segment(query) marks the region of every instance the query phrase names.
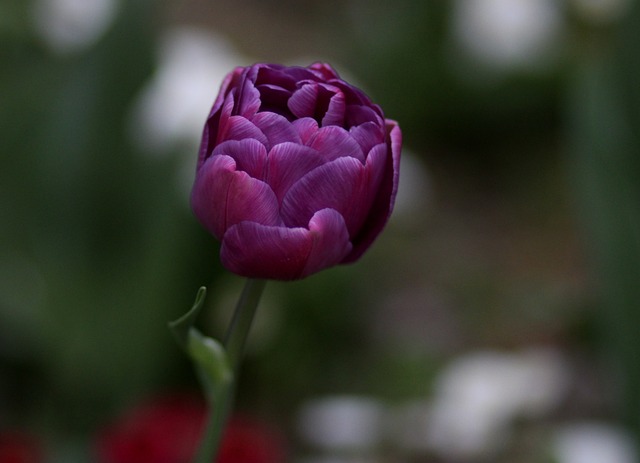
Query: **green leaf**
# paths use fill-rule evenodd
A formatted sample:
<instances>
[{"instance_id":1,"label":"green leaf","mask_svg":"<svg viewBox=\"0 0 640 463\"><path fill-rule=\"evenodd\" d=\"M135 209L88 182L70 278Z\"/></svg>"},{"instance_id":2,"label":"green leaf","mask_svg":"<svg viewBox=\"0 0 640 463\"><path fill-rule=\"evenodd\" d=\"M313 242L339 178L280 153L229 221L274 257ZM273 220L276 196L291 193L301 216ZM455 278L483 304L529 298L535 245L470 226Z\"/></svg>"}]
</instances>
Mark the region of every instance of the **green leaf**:
<instances>
[{"instance_id":1,"label":"green leaf","mask_svg":"<svg viewBox=\"0 0 640 463\"><path fill-rule=\"evenodd\" d=\"M170 328L180 345L185 351L196 367L205 390L209 398L216 397L219 391L229 385L233 379L233 371L229 362L227 352L221 343L214 339L203 335L194 325L203 306L206 295L206 287L201 287L198 292L192 308L185 314L176 320L169 323Z\"/></svg>"},{"instance_id":2,"label":"green leaf","mask_svg":"<svg viewBox=\"0 0 640 463\"><path fill-rule=\"evenodd\" d=\"M204 382L205 390L210 397L216 397L218 391L231 383L233 379L233 372L228 359L227 353L222 344L212 338L204 336L193 327L189 332L189 338L187 352L198 369L200 375L200 379Z\"/></svg>"},{"instance_id":3,"label":"green leaf","mask_svg":"<svg viewBox=\"0 0 640 463\"><path fill-rule=\"evenodd\" d=\"M206 295L206 287L200 287L196 296L195 302L189 311L179 318L168 323L169 327L180 345L186 350L188 350L189 337L189 333L193 326L203 306Z\"/></svg>"}]
</instances>

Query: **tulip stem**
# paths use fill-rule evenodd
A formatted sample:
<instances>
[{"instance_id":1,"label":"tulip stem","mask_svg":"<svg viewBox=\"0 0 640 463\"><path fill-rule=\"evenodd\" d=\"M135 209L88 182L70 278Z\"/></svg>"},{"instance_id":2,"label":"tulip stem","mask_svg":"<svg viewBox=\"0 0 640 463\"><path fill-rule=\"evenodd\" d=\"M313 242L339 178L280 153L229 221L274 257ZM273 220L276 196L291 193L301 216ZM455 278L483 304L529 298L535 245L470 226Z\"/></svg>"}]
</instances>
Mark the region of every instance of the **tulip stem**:
<instances>
[{"instance_id":1,"label":"tulip stem","mask_svg":"<svg viewBox=\"0 0 640 463\"><path fill-rule=\"evenodd\" d=\"M224 343L230 374L217 384L212 384L200 370L200 374L205 394L209 402L209 416L194 463L213 463L219 450L225 426L233 406L235 391L239 369L245 345L254 317L257 308L267 280L249 279L246 282L225 337Z\"/></svg>"}]
</instances>

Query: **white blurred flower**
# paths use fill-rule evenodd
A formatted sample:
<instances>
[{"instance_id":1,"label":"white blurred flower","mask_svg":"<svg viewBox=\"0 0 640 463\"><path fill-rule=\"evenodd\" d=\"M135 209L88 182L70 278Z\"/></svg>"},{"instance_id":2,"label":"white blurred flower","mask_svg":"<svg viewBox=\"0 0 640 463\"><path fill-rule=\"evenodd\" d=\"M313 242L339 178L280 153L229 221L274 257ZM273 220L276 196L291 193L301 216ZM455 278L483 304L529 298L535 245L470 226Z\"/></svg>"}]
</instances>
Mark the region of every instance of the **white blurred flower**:
<instances>
[{"instance_id":1,"label":"white blurred flower","mask_svg":"<svg viewBox=\"0 0 640 463\"><path fill-rule=\"evenodd\" d=\"M567 425L557 431L554 437L553 448L554 457L558 463L637 463L639 455L633 441L629 435L620 429L604 423L585 422Z\"/></svg>"},{"instance_id":2,"label":"white blurred flower","mask_svg":"<svg viewBox=\"0 0 640 463\"><path fill-rule=\"evenodd\" d=\"M147 152L154 154L164 154L179 145L184 144L195 150L199 144L204 123L225 76L237 66L245 64L247 59L236 52L226 40L203 30L183 27L168 31L160 44L158 68L152 81L144 88L134 106L130 130L136 143ZM195 164L196 154L194 150L193 156Z\"/></svg>"},{"instance_id":3,"label":"white blurred flower","mask_svg":"<svg viewBox=\"0 0 640 463\"><path fill-rule=\"evenodd\" d=\"M306 403L299 412L297 423L299 432L306 442L318 448L328 450L366 450L374 448L382 438L384 407L376 400L363 397L339 396L317 399Z\"/></svg>"},{"instance_id":4,"label":"white blurred flower","mask_svg":"<svg viewBox=\"0 0 640 463\"><path fill-rule=\"evenodd\" d=\"M100 38L110 25L116 15L118 4L117 0L36 0L33 5L32 14L32 20L36 33L55 51L59 53L66 53L78 51L87 48Z\"/></svg>"},{"instance_id":5,"label":"white blurred flower","mask_svg":"<svg viewBox=\"0 0 640 463\"><path fill-rule=\"evenodd\" d=\"M456 0L453 17L453 31L455 38L471 56L496 68L504 68L524 66L529 67L545 57L555 44L562 27L562 18L559 2L555 0Z\"/></svg>"},{"instance_id":6,"label":"white blurred flower","mask_svg":"<svg viewBox=\"0 0 640 463\"><path fill-rule=\"evenodd\" d=\"M305 458L296 462L298 463L377 463L377 460L370 459L358 457L348 456L323 456L319 457L315 457Z\"/></svg>"},{"instance_id":7,"label":"white blurred flower","mask_svg":"<svg viewBox=\"0 0 640 463\"><path fill-rule=\"evenodd\" d=\"M507 354L491 352L478 353L459 359L446 370L437 381L434 400L425 437L429 445L439 454L455 457L472 457L482 455L490 455L501 448L508 436L511 422L517 417L534 418L546 414L556 406L565 392L568 381L567 371L563 361L556 352L544 350L531 350L516 354Z\"/></svg>"}]
</instances>

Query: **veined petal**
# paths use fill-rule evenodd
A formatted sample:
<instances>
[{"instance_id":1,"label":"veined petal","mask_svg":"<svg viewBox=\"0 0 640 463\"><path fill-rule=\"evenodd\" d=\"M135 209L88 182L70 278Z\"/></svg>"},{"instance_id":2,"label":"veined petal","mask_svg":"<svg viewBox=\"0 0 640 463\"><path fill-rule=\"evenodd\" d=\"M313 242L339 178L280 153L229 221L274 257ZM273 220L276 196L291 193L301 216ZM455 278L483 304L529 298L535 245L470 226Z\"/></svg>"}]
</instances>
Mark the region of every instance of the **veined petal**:
<instances>
[{"instance_id":1,"label":"veined petal","mask_svg":"<svg viewBox=\"0 0 640 463\"><path fill-rule=\"evenodd\" d=\"M364 223L359 234L355 236L352 235L353 249L343 262L352 262L358 259L369 247L383 229L393 209L398 187L402 139L401 130L395 121L387 119L386 124L387 135L385 161L382 178L371 208L371 212ZM368 157L377 159L371 153Z\"/></svg>"},{"instance_id":2,"label":"veined petal","mask_svg":"<svg viewBox=\"0 0 640 463\"><path fill-rule=\"evenodd\" d=\"M310 117L304 117L293 121L292 124L297 131L300 137L303 144L308 145L311 139L315 134L319 128L318 122L314 119Z\"/></svg>"},{"instance_id":3,"label":"veined petal","mask_svg":"<svg viewBox=\"0 0 640 463\"><path fill-rule=\"evenodd\" d=\"M291 228L261 225L254 222L241 222L228 229L223 238L220 253L222 264L229 270L244 277L283 280L291 280L300 278L308 260L313 244L312 234L304 228Z\"/></svg>"},{"instance_id":4,"label":"veined petal","mask_svg":"<svg viewBox=\"0 0 640 463\"><path fill-rule=\"evenodd\" d=\"M203 164L210 153L211 147L210 143L210 139L212 135L211 130L208 123L204 126L198 154L198 157L196 166L196 170L200 169ZM215 133L213 136L215 137Z\"/></svg>"},{"instance_id":5,"label":"veined petal","mask_svg":"<svg viewBox=\"0 0 640 463\"><path fill-rule=\"evenodd\" d=\"M335 126L321 127L311 138L308 143L309 146L319 151L326 161L331 161L341 157L349 157L357 159L363 164L365 160L364 154L360 146L353 137L351 137L347 131L341 127Z\"/></svg>"},{"instance_id":6,"label":"veined petal","mask_svg":"<svg viewBox=\"0 0 640 463\"><path fill-rule=\"evenodd\" d=\"M236 162L229 156L219 155L208 158L197 173L192 192L191 199L192 208L196 216L209 231L220 240L225 231L231 226L242 221L251 221L266 225L276 225L280 224L279 211L279 206L276 196L268 185L261 181L250 177L247 173L236 170Z\"/></svg>"},{"instance_id":7,"label":"veined petal","mask_svg":"<svg viewBox=\"0 0 640 463\"><path fill-rule=\"evenodd\" d=\"M352 248L352 244L349 240L349 234L343 217L335 209L324 209L315 213L309 223L309 230L313 237L313 244L306 264L301 276L304 277L317 272L321 270L335 265L343 260L345 256L349 254Z\"/></svg>"},{"instance_id":8,"label":"veined petal","mask_svg":"<svg viewBox=\"0 0 640 463\"><path fill-rule=\"evenodd\" d=\"M277 144L286 142L301 143L301 139L297 131L292 125L284 116L270 112L261 112L252 117L252 123L262 131L268 140L267 148L269 149Z\"/></svg>"},{"instance_id":9,"label":"veined petal","mask_svg":"<svg viewBox=\"0 0 640 463\"><path fill-rule=\"evenodd\" d=\"M324 80L337 79L339 78L338 73L334 70L332 66L327 63L317 62L312 64L309 68L319 75L317 76Z\"/></svg>"},{"instance_id":10,"label":"veined petal","mask_svg":"<svg viewBox=\"0 0 640 463\"><path fill-rule=\"evenodd\" d=\"M241 140L229 140L222 143L215 148L213 152L213 156L220 155L225 155L234 159L236 163L236 170L244 171L253 178L262 179L263 174L267 157L267 152L265 146L258 141L252 138L248 138Z\"/></svg>"},{"instance_id":11,"label":"veined petal","mask_svg":"<svg viewBox=\"0 0 640 463\"><path fill-rule=\"evenodd\" d=\"M228 129L229 120L232 114L235 103L235 95L237 91L236 89L232 89L226 97L223 103L216 121L216 118L212 119L212 124L210 124L210 128L215 135L215 140L217 144L224 140Z\"/></svg>"},{"instance_id":12,"label":"veined petal","mask_svg":"<svg viewBox=\"0 0 640 463\"><path fill-rule=\"evenodd\" d=\"M362 149L363 153L368 153L376 145L384 141L385 134L383 127L373 122L366 122L360 125L352 127L349 131L350 135L358 142Z\"/></svg>"},{"instance_id":13,"label":"veined petal","mask_svg":"<svg viewBox=\"0 0 640 463\"><path fill-rule=\"evenodd\" d=\"M293 93L288 102L288 107L295 116L300 118L303 117L310 117L315 118L316 114L316 106L319 89L319 85L315 84L310 84L304 85Z\"/></svg>"},{"instance_id":14,"label":"veined petal","mask_svg":"<svg viewBox=\"0 0 640 463\"><path fill-rule=\"evenodd\" d=\"M293 143L282 143L273 147L269 153L264 177L266 181L271 187L280 202L284 196L292 185L309 172L324 163L323 159L317 151L311 148L301 145Z\"/></svg>"},{"instance_id":15,"label":"veined petal","mask_svg":"<svg viewBox=\"0 0 640 463\"><path fill-rule=\"evenodd\" d=\"M220 109L228 94L231 88L236 85L238 81L244 70L244 67L236 67L233 71L226 75L221 84L218 95L211 109L209 115L209 119Z\"/></svg>"},{"instance_id":16,"label":"veined petal","mask_svg":"<svg viewBox=\"0 0 640 463\"><path fill-rule=\"evenodd\" d=\"M231 116L226 125L225 133L219 137L219 143L229 140L240 140L248 138L253 138L266 145L268 140L264 133L249 120L241 116Z\"/></svg>"},{"instance_id":17,"label":"veined petal","mask_svg":"<svg viewBox=\"0 0 640 463\"><path fill-rule=\"evenodd\" d=\"M345 109L346 107L344 94L336 88L332 88L334 93L330 98L327 110L323 117L321 122L322 126L331 126L329 125L343 126L345 118Z\"/></svg>"},{"instance_id":18,"label":"veined petal","mask_svg":"<svg viewBox=\"0 0 640 463\"><path fill-rule=\"evenodd\" d=\"M339 88L323 83L311 82L301 86L299 89L294 92L288 102L288 107L295 116L299 118L306 117L311 117L318 121L322 126L327 126L334 125L343 126L345 118L345 110L346 108L345 97Z\"/></svg>"},{"instance_id":19,"label":"veined petal","mask_svg":"<svg viewBox=\"0 0 640 463\"><path fill-rule=\"evenodd\" d=\"M289 226L305 226L316 211L328 208L335 209L343 216L351 234L357 232L355 227L357 219L352 212L358 211L360 198L362 194L363 171L364 167L360 161L351 157L342 157L325 164L313 170L303 177L291 187L282 200L281 214L285 224Z\"/></svg>"},{"instance_id":20,"label":"veined petal","mask_svg":"<svg viewBox=\"0 0 640 463\"><path fill-rule=\"evenodd\" d=\"M339 213L329 208L316 213L309 222L309 229L301 227L289 228L263 225L252 222L241 222L229 228L222 239L221 260L224 266L231 271L245 277L284 280L292 280L302 278L338 263L349 253L352 248L344 221Z\"/></svg>"},{"instance_id":21,"label":"veined petal","mask_svg":"<svg viewBox=\"0 0 640 463\"><path fill-rule=\"evenodd\" d=\"M380 115L370 106L354 105L348 105L346 109L345 118L345 126L350 127L357 126L370 121L374 122L380 126L384 126L384 121Z\"/></svg>"},{"instance_id":22,"label":"veined petal","mask_svg":"<svg viewBox=\"0 0 640 463\"><path fill-rule=\"evenodd\" d=\"M241 117L250 118L256 114L260 107L261 102L260 99L260 92L256 89L254 84L251 79L253 73L254 74L258 72L251 68L249 68L242 81L236 95L236 103L233 114L243 116Z\"/></svg>"}]
</instances>

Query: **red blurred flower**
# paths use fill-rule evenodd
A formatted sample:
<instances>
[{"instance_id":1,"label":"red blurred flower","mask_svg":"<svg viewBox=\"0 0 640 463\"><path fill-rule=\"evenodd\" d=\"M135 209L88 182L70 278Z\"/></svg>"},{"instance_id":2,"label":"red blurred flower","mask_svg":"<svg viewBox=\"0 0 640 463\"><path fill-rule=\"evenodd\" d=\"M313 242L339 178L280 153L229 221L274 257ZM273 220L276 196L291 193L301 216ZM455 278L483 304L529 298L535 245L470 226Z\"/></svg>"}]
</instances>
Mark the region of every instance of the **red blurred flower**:
<instances>
[{"instance_id":1,"label":"red blurred flower","mask_svg":"<svg viewBox=\"0 0 640 463\"><path fill-rule=\"evenodd\" d=\"M230 421L226 431L216 463L283 463L285 460L285 454L280 437L271 430L267 429L263 424L249 418L237 417L233 417Z\"/></svg>"},{"instance_id":2,"label":"red blurred flower","mask_svg":"<svg viewBox=\"0 0 640 463\"><path fill-rule=\"evenodd\" d=\"M198 446L206 411L203 403L188 397L167 397L134 409L99 436L97 446L98 460L102 463L190 463ZM278 436L257 421L244 418L232 418L226 430L217 463L282 463L284 459L283 447Z\"/></svg>"},{"instance_id":3,"label":"red blurred flower","mask_svg":"<svg viewBox=\"0 0 640 463\"><path fill-rule=\"evenodd\" d=\"M0 463L38 463L42 461L42 454L40 445L30 436L17 432L12 431L10 432L0 432Z\"/></svg>"}]
</instances>

